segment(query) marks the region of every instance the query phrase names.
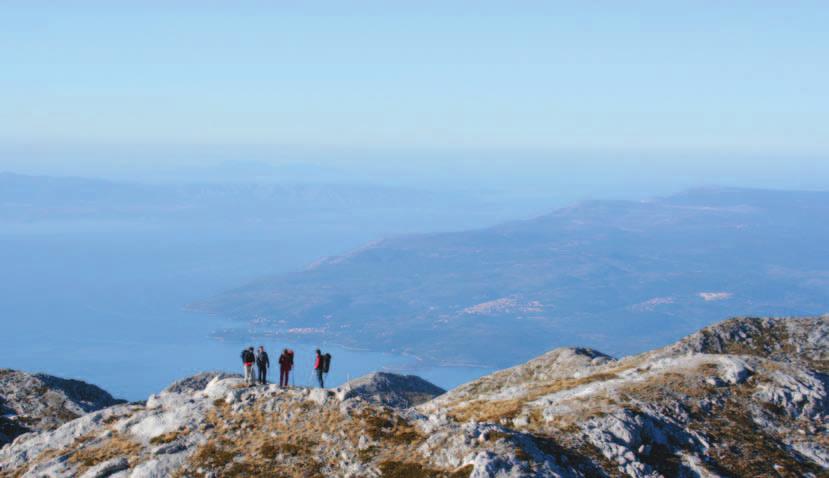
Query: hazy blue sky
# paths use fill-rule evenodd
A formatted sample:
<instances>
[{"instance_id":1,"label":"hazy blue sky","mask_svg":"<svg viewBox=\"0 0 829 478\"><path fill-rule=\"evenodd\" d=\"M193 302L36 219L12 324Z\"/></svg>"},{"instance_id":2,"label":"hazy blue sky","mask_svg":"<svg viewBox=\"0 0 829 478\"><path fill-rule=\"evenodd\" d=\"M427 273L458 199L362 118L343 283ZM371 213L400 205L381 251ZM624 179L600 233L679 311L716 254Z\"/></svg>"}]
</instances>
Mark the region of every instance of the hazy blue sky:
<instances>
[{"instance_id":1,"label":"hazy blue sky","mask_svg":"<svg viewBox=\"0 0 829 478\"><path fill-rule=\"evenodd\" d=\"M251 2L238 7L235 2L27 2L3 2L0 8L0 105L0 134L5 142L174 144L247 144L352 147L639 149L772 150L826 153L829 148L829 3L817 2L503 2L363 2L315 2L312 8L280 2Z\"/></svg>"},{"instance_id":2,"label":"hazy blue sky","mask_svg":"<svg viewBox=\"0 0 829 478\"><path fill-rule=\"evenodd\" d=\"M289 147L459 150L698 151L824 155L829 153L829 2L711 2L315 2L313 7L283 2L190 2L26 2L0 3L0 146L13 145L247 145Z\"/></svg>"}]
</instances>

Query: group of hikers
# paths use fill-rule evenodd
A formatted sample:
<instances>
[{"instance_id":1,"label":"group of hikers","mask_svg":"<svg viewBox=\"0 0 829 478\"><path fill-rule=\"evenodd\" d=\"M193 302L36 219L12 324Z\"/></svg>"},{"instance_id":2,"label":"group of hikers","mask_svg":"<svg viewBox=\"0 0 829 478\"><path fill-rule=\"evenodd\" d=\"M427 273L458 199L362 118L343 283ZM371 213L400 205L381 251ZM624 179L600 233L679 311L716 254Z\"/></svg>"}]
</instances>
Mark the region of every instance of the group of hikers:
<instances>
[{"instance_id":1,"label":"group of hikers","mask_svg":"<svg viewBox=\"0 0 829 478\"><path fill-rule=\"evenodd\" d=\"M250 386L254 386L257 382L264 385L268 383L267 376L270 365L269 357L264 347L260 345L257 351L253 347L249 347L243 350L241 354L244 370L244 382ZM289 378L294 365L294 354L293 350L285 348L279 358L280 377L279 386L283 388L288 387L289 383ZM317 348L314 369L319 387L324 388L324 380L330 369L331 354L327 353L324 354ZM254 379L254 363L258 373Z\"/></svg>"}]
</instances>

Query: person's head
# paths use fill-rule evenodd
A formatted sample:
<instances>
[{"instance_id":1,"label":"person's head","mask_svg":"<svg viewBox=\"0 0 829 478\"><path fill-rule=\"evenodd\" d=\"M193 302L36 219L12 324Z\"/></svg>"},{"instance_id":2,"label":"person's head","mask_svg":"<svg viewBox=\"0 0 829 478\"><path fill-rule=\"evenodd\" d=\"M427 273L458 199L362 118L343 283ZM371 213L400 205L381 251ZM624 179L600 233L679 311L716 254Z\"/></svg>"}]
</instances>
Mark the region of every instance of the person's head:
<instances>
[{"instance_id":1,"label":"person's head","mask_svg":"<svg viewBox=\"0 0 829 478\"><path fill-rule=\"evenodd\" d=\"M260 345L259 348L260 351L264 351L264 346L262 345Z\"/></svg>"},{"instance_id":2,"label":"person's head","mask_svg":"<svg viewBox=\"0 0 829 478\"><path fill-rule=\"evenodd\" d=\"M253 345L252 347L251 345L248 349L248 350L253 351L254 349Z\"/></svg>"},{"instance_id":3,"label":"person's head","mask_svg":"<svg viewBox=\"0 0 829 478\"><path fill-rule=\"evenodd\" d=\"M284 354L288 354L288 350L286 347L283 351Z\"/></svg>"},{"instance_id":4,"label":"person's head","mask_svg":"<svg viewBox=\"0 0 829 478\"><path fill-rule=\"evenodd\" d=\"M320 349L316 349L316 353L317 355L321 355L321 353Z\"/></svg>"}]
</instances>

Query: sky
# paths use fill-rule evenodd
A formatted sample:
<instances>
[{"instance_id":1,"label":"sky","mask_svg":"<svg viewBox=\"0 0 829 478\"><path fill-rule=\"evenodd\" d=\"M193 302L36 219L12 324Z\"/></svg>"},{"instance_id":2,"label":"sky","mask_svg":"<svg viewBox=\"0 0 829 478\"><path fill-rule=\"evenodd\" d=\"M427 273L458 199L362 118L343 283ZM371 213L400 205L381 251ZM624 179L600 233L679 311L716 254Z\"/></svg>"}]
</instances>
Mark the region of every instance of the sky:
<instances>
[{"instance_id":1,"label":"sky","mask_svg":"<svg viewBox=\"0 0 829 478\"><path fill-rule=\"evenodd\" d=\"M64 151L153 151L203 149L306 152L313 151L375 152L374 156L410 158L481 152L494 156L572 152L583 154L652 154L680 164L688 155L798 157L815 166L829 157L829 3L820 1L528 2L455 1L451 2L69 2L28 0L0 2L0 170L60 158Z\"/></svg>"}]
</instances>

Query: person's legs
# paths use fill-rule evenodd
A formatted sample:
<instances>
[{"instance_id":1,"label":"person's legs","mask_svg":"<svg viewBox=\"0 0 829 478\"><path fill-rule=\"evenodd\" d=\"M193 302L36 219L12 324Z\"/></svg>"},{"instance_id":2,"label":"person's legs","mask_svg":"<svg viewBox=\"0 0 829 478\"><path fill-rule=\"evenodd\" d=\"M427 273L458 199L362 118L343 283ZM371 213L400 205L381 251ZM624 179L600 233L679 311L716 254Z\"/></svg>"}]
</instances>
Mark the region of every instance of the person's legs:
<instances>
[{"instance_id":1,"label":"person's legs","mask_svg":"<svg viewBox=\"0 0 829 478\"><path fill-rule=\"evenodd\" d=\"M324 388L323 371L320 369L318 369L317 372L317 377L319 384L320 388Z\"/></svg>"},{"instance_id":2,"label":"person's legs","mask_svg":"<svg viewBox=\"0 0 829 478\"><path fill-rule=\"evenodd\" d=\"M287 387L288 381L288 370L285 368L280 368L280 387Z\"/></svg>"},{"instance_id":3,"label":"person's legs","mask_svg":"<svg viewBox=\"0 0 829 478\"><path fill-rule=\"evenodd\" d=\"M253 366L251 365L245 365L245 383L249 385L253 385Z\"/></svg>"}]
</instances>

